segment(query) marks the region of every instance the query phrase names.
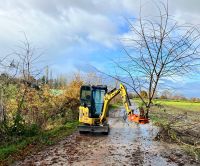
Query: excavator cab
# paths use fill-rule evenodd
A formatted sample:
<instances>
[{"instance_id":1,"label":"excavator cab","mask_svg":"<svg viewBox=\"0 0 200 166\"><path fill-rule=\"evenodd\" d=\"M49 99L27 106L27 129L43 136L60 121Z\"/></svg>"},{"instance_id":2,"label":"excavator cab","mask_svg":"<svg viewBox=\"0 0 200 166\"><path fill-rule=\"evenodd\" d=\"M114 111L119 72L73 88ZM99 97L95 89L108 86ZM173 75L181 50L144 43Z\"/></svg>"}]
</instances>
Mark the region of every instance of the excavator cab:
<instances>
[{"instance_id":1,"label":"excavator cab","mask_svg":"<svg viewBox=\"0 0 200 166\"><path fill-rule=\"evenodd\" d=\"M82 106L86 108L86 106L89 110L88 118L99 118L99 117L102 112L103 105L104 101L104 97L107 92L107 86L103 86L101 85L97 86L93 86L87 85L89 86L82 86L81 89L80 94L80 98L81 106Z\"/></svg>"},{"instance_id":2,"label":"excavator cab","mask_svg":"<svg viewBox=\"0 0 200 166\"><path fill-rule=\"evenodd\" d=\"M99 117L101 116L103 110L104 102L104 96L106 95L107 91L107 86L103 85L92 86L90 85L83 85L80 90L80 102L81 104L79 108L79 120L80 124L78 127L80 133L93 132L99 132L108 134L109 129L108 124L104 125L100 125Z\"/></svg>"}]
</instances>

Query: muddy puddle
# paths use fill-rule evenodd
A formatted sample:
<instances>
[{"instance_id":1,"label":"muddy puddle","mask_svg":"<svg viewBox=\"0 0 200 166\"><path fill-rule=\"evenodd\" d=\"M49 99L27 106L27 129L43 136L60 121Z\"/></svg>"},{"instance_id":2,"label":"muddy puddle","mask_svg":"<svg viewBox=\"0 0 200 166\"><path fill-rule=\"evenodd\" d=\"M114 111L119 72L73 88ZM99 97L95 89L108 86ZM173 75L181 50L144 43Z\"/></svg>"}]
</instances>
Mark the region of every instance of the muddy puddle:
<instances>
[{"instance_id":1,"label":"muddy puddle","mask_svg":"<svg viewBox=\"0 0 200 166\"><path fill-rule=\"evenodd\" d=\"M170 145L166 143L153 141L154 138L158 132L158 128L152 125L153 124L137 125L137 124L128 122L124 117L124 109L118 109L120 110L111 111L109 120L110 128L110 132L108 136L102 135L97 135L91 134L81 135L77 132L67 138L56 145L52 146L48 148L43 151L36 154L28 157L23 161L18 162L13 165L36 165L40 166L47 165L53 165L57 166L61 165L84 166L102 166L106 165L111 166L123 166L132 165L138 166L142 165L147 166L162 166L169 165L167 166L195 165L199 165L191 158L190 158L181 150L175 145Z\"/></svg>"}]
</instances>

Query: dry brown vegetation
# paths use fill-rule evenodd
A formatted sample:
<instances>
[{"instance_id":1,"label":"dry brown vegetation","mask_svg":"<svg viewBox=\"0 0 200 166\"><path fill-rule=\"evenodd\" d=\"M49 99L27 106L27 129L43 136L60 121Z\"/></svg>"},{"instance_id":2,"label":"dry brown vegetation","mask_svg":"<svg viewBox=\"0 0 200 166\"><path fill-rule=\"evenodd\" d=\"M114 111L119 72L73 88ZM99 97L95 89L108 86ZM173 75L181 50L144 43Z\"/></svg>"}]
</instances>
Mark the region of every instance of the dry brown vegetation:
<instances>
[{"instance_id":1,"label":"dry brown vegetation","mask_svg":"<svg viewBox=\"0 0 200 166\"><path fill-rule=\"evenodd\" d=\"M64 87L60 87L61 94L57 95L53 93L48 84L41 86L39 90L36 89L23 84L16 85L14 84L10 84L9 87L12 87L12 93L6 99L4 103L4 117L2 121L2 125L1 132L6 132L11 129L12 133L15 132L20 135L23 131L25 126L30 126L35 125L40 128L45 129L48 125L53 119L61 117L65 117L66 121L71 120L77 119L78 114L79 96L79 89L83 82L77 76L74 80Z\"/></svg>"},{"instance_id":2,"label":"dry brown vegetation","mask_svg":"<svg viewBox=\"0 0 200 166\"><path fill-rule=\"evenodd\" d=\"M181 145L185 150L196 158L196 160L200 160L200 130L199 132L200 124L200 112L198 111L188 111L180 108L168 106L162 106L162 108L155 107L151 108L154 110L151 113L151 117L153 122L160 127L160 131L157 136L155 140L162 140L160 141L170 142L174 143L175 142Z\"/></svg>"}]
</instances>

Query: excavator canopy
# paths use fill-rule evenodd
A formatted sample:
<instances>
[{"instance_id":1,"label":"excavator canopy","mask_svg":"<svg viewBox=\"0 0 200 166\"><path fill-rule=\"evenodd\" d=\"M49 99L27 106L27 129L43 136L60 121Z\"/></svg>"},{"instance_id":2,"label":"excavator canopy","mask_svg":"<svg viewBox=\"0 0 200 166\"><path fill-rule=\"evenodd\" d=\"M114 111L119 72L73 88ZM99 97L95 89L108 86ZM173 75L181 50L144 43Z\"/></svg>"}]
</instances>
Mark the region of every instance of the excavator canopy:
<instances>
[{"instance_id":1,"label":"excavator canopy","mask_svg":"<svg viewBox=\"0 0 200 166\"><path fill-rule=\"evenodd\" d=\"M89 108L90 113L89 117L92 118L99 118L99 117L102 112L102 110L104 102L104 97L107 92L107 86L101 85L93 86L89 85L85 85L81 87L80 96L81 105Z\"/></svg>"}]
</instances>

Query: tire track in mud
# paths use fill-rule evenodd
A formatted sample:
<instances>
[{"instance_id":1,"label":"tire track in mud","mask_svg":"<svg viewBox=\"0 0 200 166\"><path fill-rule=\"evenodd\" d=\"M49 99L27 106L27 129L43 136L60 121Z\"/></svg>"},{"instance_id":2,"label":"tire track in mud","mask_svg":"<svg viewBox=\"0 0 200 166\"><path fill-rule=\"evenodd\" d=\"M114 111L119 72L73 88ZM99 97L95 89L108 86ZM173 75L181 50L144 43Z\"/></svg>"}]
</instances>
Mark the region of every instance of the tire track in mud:
<instances>
[{"instance_id":1,"label":"tire track in mud","mask_svg":"<svg viewBox=\"0 0 200 166\"><path fill-rule=\"evenodd\" d=\"M124 109L118 109L120 110L111 111L109 120L110 128L110 132L108 136L91 134L81 135L77 132L55 145L48 148L43 151L31 156L27 157L24 161L19 161L13 165L20 165L24 166L33 165L43 166L48 165L65 165L80 166L84 165L91 166L102 166L106 165L121 166L133 165L138 166L142 165L153 166L163 166L167 165L171 166L178 165L192 165L192 162L188 163L190 160L180 152L175 150L174 156L172 152L173 150L178 148L167 144L153 141L153 140L159 129L151 124L139 125L126 121L122 118L124 114Z\"/></svg>"}]
</instances>

